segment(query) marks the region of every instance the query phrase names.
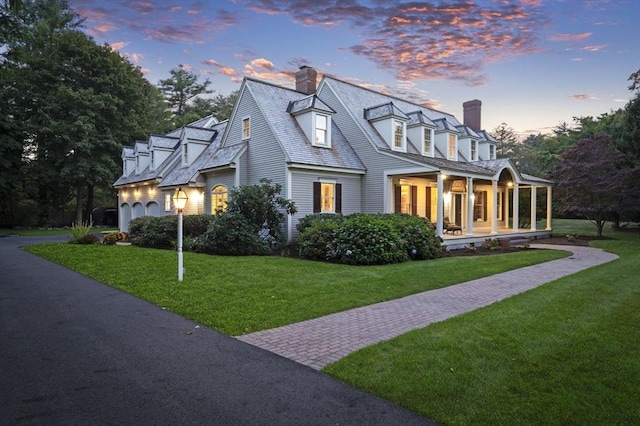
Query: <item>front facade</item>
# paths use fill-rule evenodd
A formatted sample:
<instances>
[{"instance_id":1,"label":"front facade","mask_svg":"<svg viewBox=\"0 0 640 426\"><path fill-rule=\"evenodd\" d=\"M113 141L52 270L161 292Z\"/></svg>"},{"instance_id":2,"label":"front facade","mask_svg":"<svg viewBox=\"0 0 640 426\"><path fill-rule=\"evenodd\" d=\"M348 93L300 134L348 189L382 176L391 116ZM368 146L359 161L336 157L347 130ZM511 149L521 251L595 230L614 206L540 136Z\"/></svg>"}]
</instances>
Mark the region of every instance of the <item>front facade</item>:
<instances>
[{"instance_id":1,"label":"front facade","mask_svg":"<svg viewBox=\"0 0 640 426\"><path fill-rule=\"evenodd\" d=\"M348 83L325 75L316 88L316 71L303 66L298 73L294 90L247 78L243 82L231 118L221 124L212 116L164 135L152 135L148 140L123 149L123 174L114 185L118 190L120 229L126 232L130 220L138 216L176 214L170 198L180 186L189 196L185 214L212 214L225 209L228 189L242 185L254 185L264 177L282 186L284 196L295 201L299 213L286 219L285 233L290 241L297 237L296 225L301 217L318 212L350 214L355 213L398 212L430 218L447 244L466 244L490 238L519 236L538 237L551 234L551 182L519 173L510 159L495 159L497 141L480 128L480 100L465 102L464 124L454 116ZM537 230L537 211L542 208L547 222ZM527 194L528 205L519 206L523 194Z\"/></svg>"}]
</instances>

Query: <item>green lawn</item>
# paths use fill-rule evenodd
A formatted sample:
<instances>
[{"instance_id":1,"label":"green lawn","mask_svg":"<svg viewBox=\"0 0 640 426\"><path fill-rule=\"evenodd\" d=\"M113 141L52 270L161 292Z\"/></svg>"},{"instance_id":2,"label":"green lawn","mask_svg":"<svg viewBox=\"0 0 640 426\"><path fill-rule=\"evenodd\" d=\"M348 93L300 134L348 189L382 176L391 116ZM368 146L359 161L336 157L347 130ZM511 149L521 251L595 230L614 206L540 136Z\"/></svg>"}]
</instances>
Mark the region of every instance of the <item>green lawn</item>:
<instances>
[{"instance_id":1,"label":"green lawn","mask_svg":"<svg viewBox=\"0 0 640 426\"><path fill-rule=\"evenodd\" d=\"M640 234L607 231L606 236L615 240L592 242L593 246L618 254L621 259L582 272L490 306L364 349L325 368L325 373L447 425L507 425L574 424L625 425L640 424ZM562 228L584 235L593 235L596 231L580 222L578 230L563 222Z\"/></svg>"},{"instance_id":2,"label":"green lawn","mask_svg":"<svg viewBox=\"0 0 640 426\"><path fill-rule=\"evenodd\" d=\"M185 274L182 282L177 282L177 254L172 251L145 249L132 246L116 246L61 244L52 243L27 247L29 251L75 270L201 323L232 335L238 335L288 324L403 296L566 256L566 252L540 250L483 257L447 258L382 266L352 266L322 263L282 257L231 257L184 253Z\"/></svg>"},{"instance_id":3,"label":"green lawn","mask_svg":"<svg viewBox=\"0 0 640 426\"><path fill-rule=\"evenodd\" d=\"M9 235L32 236L37 236L60 235L72 235L72 230L69 228L61 228L41 229L35 228L31 229L20 229L4 228L0 228L0 235ZM95 228L95 232L110 231L117 231L117 228Z\"/></svg>"}]
</instances>

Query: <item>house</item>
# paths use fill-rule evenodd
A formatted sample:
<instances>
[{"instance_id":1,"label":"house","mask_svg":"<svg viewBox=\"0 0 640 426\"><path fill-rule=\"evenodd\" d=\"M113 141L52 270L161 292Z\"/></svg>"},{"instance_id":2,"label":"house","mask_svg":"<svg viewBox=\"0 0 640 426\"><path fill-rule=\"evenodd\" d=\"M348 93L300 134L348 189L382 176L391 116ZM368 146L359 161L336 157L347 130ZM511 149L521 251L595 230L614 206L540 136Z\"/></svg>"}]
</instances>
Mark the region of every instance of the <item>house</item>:
<instances>
[{"instance_id":1,"label":"house","mask_svg":"<svg viewBox=\"0 0 640 426\"><path fill-rule=\"evenodd\" d=\"M299 213L287 219L284 231L290 241L296 239L298 219L315 212L352 214L357 213L396 212L427 217L435 224L437 234L443 236L445 244L466 244L490 238L542 237L551 235L551 194L552 182L519 172L512 160L496 158L496 140L481 128L481 101L464 102L463 123L451 114L432 109L325 75L317 85L317 72L311 67L301 67L297 73L295 90L250 78L244 78L230 119L224 122L208 117L164 135L151 135L148 141L122 148L123 174L114 184L119 196L120 229L126 231L130 220L138 216L175 214L171 196L180 186L189 196L185 214L214 214L225 207L229 188L257 183L263 177L281 185L285 196L295 202ZM546 209L546 227L537 229L539 203ZM447 230L447 222L456 223L460 229L454 234ZM524 193L529 203L520 207L520 199ZM521 210L527 212L526 220L522 219Z\"/></svg>"}]
</instances>

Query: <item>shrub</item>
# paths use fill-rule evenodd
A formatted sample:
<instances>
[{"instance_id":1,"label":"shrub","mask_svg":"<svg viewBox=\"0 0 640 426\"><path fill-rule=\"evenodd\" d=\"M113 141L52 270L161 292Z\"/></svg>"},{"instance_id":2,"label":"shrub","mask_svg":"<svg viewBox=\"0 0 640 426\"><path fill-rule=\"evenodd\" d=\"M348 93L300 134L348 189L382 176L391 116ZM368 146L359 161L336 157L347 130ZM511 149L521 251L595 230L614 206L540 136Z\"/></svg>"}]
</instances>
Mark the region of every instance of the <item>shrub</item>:
<instances>
[{"instance_id":1,"label":"shrub","mask_svg":"<svg viewBox=\"0 0 640 426\"><path fill-rule=\"evenodd\" d=\"M197 237L203 235L207 231L209 226L213 220L213 216L206 214L199 215L187 215L183 216L183 233L185 237Z\"/></svg>"},{"instance_id":2,"label":"shrub","mask_svg":"<svg viewBox=\"0 0 640 426\"><path fill-rule=\"evenodd\" d=\"M242 214L231 212L226 212L215 215L206 233L196 239L193 243L194 250L200 252L217 255L264 255L270 253L269 243L258 235L255 230Z\"/></svg>"},{"instance_id":3,"label":"shrub","mask_svg":"<svg viewBox=\"0 0 640 426\"><path fill-rule=\"evenodd\" d=\"M86 235L91 234L92 230L92 222L87 222L81 221L83 222L73 222L71 229L72 234L72 238L71 242L77 242Z\"/></svg>"},{"instance_id":4,"label":"shrub","mask_svg":"<svg viewBox=\"0 0 640 426\"><path fill-rule=\"evenodd\" d=\"M84 244L86 245L91 244L95 244L100 242L98 237L94 234L90 233L83 236L74 241L77 244Z\"/></svg>"},{"instance_id":5,"label":"shrub","mask_svg":"<svg viewBox=\"0 0 640 426\"><path fill-rule=\"evenodd\" d=\"M312 260L327 261L336 260L329 257L329 252L333 253L332 245L335 237L335 233L338 228L340 220L332 220L335 218L326 217L321 220L317 220L319 215L309 215L315 217L310 220L305 222L298 239L299 243L299 252L301 257Z\"/></svg>"},{"instance_id":6,"label":"shrub","mask_svg":"<svg viewBox=\"0 0 640 426\"><path fill-rule=\"evenodd\" d=\"M406 261L408 257L404 249L403 241L399 234L389 222L382 218L371 215L353 215L347 217L340 225L336 231L329 257L335 259L340 263L356 265L390 264Z\"/></svg>"},{"instance_id":7,"label":"shrub","mask_svg":"<svg viewBox=\"0 0 640 426\"><path fill-rule=\"evenodd\" d=\"M147 247L162 248L174 248L177 237L177 216L170 215L158 217L146 216L134 219L130 222L129 233L129 240L135 245Z\"/></svg>"},{"instance_id":8,"label":"shrub","mask_svg":"<svg viewBox=\"0 0 640 426\"><path fill-rule=\"evenodd\" d=\"M111 232L105 235L102 241L102 244L107 245L113 245L117 242L126 240L126 234L122 232L114 231L116 232Z\"/></svg>"},{"instance_id":9,"label":"shrub","mask_svg":"<svg viewBox=\"0 0 640 426\"><path fill-rule=\"evenodd\" d=\"M303 218L297 227L301 231L298 238L301 256L313 260L322 260L361 265L394 263L412 259L418 260L436 258L441 252L441 241L436 235L427 219L415 216L392 214L355 214L347 216L320 214L314 214Z\"/></svg>"}]
</instances>

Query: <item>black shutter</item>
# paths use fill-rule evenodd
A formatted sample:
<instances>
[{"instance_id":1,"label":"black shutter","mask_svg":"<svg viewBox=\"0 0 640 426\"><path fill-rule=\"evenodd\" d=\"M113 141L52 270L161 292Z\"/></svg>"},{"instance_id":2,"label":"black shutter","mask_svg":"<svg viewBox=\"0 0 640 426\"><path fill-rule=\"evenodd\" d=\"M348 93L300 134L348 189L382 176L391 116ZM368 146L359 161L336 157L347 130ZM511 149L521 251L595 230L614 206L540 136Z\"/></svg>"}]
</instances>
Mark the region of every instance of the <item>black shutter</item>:
<instances>
[{"instance_id":1,"label":"black shutter","mask_svg":"<svg viewBox=\"0 0 640 426\"><path fill-rule=\"evenodd\" d=\"M394 188L394 212L396 213L400 213L401 211L401 189L400 185L395 185Z\"/></svg>"},{"instance_id":2,"label":"black shutter","mask_svg":"<svg viewBox=\"0 0 640 426\"><path fill-rule=\"evenodd\" d=\"M342 199L341 188L341 184L337 183L335 185L335 212L338 213L342 213Z\"/></svg>"},{"instance_id":3,"label":"black shutter","mask_svg":"<svg viewBox=\"0 0 640 426\"><path fill-rule=\"evenodd\" d=\"M320 213L321 209L321 183L319 182L313 182L313 213Z\"/></svg>"},{"instance_id":4,"label":"black shutter","mask_svg":"<svg viewBox=\"0 0 640 426\"><path fill-rule=\"evenodd\" d=\"M417 214L417 186L411 186L410 188L411 202L411 215L416 216Z\"/></svg>"},{"instance_id":5,"label":"black shutter","mask_svg":"<svg viewBox=\"0 0 640 426\"><path fill-rule=\"evenodd\" d=\"M426 187L425 190L426 203L425 208L425 216L431 221L432 221L431 208L431 187Z\"/></svg>"}]
</instances>

